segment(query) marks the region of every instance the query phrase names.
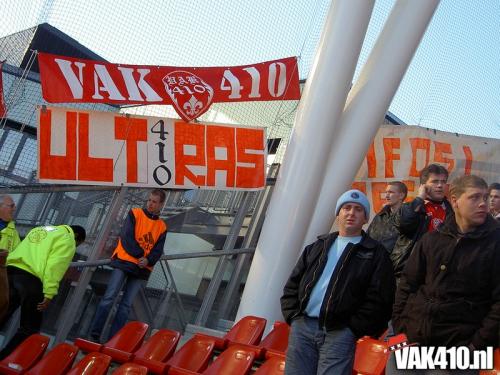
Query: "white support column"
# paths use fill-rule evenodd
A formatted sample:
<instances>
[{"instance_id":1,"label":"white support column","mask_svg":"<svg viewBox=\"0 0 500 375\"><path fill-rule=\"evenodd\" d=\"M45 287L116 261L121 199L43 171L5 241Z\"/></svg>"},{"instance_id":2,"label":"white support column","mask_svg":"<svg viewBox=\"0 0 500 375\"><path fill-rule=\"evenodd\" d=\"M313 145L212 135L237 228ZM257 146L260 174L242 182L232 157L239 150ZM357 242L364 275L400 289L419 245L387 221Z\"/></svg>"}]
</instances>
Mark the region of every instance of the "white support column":
<instances>
[{"instance_id":1,"label":"white support column","mask_svg":"<svg viewBox=\"0 0 500 375\"><path fill-rule=\"evenodd\" d=\"M270 204L246 284L236 320L246 315L255 315L267 318L270 323L277 319L282 319L279 306L279 300L285 282L299 255L310 218L315 206L334 132L343 109L374 3L374 0L337 0L332 2L322 34L317 53L296 116L294 129Z\"/></svg>"},{"instance_id":2,"label":"white support column","mask_svg":"<svg viewBox=\"0 0 500 375\"><path fill-rule=\"evenodd\" d=\"M334 206L339 196L349 188L381 123L383 118L439 3L439 0L398 0L393 9L373 49L348 97L336 136L335 146L331 151L322 187L304 243L310 243L320 234L330 230L335 220Z\"/></svg>"}]
</instances>

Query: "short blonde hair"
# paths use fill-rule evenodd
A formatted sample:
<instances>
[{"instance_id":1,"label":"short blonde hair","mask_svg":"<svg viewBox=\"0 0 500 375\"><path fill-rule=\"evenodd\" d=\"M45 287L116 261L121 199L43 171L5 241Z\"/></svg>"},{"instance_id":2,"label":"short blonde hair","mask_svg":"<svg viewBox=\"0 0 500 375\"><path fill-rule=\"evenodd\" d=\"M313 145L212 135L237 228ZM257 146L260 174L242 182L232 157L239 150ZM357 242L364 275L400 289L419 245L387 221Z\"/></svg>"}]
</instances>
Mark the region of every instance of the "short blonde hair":
<instances>
[{"instance_id":1,"label":"short blonde hair","mask_svg":"<svg viewBox=\"0 0 500 375\"><path fill-rule=\"evenodd\" d=\"M473 175L468 175L466 176L462 176L454 179L450 185L449 191L450 195L454 195L457 199L464 193L467 188L483 188L487 190L488 186L485 180L477 176Z\"/></svg>"}]
</instances>

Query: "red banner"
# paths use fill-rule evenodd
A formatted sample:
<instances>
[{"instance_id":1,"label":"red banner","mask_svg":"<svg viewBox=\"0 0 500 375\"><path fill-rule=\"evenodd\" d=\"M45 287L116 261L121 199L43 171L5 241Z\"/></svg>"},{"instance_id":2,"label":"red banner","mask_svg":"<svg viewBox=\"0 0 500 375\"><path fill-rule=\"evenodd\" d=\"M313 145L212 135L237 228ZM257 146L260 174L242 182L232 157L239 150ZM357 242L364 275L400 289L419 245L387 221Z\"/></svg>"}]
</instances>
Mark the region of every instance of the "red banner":
<instances>
[{"instance_id":1,"label":"red banner","mask_svg":"<svg viewBox=\"0 0 500 375\"><path fill-rule=\"evenodd\" d=\"M297 59L293 57L250 65L229 67L188 68L114 64L47 54L39 53L39 61L43 98L50 103L73 102L82 102L124 104L171 104L183 120L190 121L206 112L212 103L223 102L288 100L300 100L300 94Z\"/></svg>"},{"instance_id":2,"label":"red banner","mask_svg":"<svg viewBox=\"0 0 500 375\"><path fill-rule=\"evenodd\" d=\"M3 62L0 62L0 118L4 118L6 114L6 110L3 93Z\"/></svg>"}]
</instances>

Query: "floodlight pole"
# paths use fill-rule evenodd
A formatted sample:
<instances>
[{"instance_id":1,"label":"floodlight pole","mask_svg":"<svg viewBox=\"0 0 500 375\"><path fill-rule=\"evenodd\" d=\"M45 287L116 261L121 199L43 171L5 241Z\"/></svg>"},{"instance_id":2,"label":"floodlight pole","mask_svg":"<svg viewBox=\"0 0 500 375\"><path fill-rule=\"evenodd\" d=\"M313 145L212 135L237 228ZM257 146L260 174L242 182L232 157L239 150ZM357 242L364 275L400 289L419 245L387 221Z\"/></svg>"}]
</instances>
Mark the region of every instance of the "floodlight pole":
<instances>
[{"instance_id":1,"label":"floodlight pole","mask_svg":"<svg viewBox=\"0 0 500 375\"><path fill-rule=\"evenodd\" d=\"M277 319L282 319L279 307L279 300L285 282L298 257L320 189L334 133L338 130L338 124L352 80L353 75L374 4L374 0L337 0L332 2L322 34L317 53L297 112L293 131L283 165L280 171L250 270L236 319L246 315L257 315L267 318L270 324Z\"/></svg>"},{"instance_id":2,"label":"floodlight pole","mask_svg":"<svg viewBox=\"0 0 500 375\"><path fill-rule=\"evenodd\" d=\"M306 244L314 240L318 234L329 232L335 220L334 207L339 196L350 187L371 143L376 135L385 114L439 3L439 0L398 0L395 5L364 66L357 81L349 94L336 136L335 146L331 151L320 194L304 242Z\"/></svg>"}]
</instances>

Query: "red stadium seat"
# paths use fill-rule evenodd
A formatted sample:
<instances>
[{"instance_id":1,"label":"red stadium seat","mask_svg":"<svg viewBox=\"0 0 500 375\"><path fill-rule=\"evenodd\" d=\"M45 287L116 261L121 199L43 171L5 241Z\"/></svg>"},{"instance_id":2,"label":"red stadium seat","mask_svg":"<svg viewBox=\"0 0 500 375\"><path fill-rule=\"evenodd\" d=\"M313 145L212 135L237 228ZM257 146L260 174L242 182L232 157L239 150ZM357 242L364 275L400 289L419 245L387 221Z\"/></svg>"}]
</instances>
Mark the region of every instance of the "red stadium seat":
<instances>
[{"instance_id":1,"label":"red stadium seat","mask_svg":"<svg viewBox=\"0 0 500 375\"><path fill-rule=\"evenodd\" d=\"M259 346L265 349L266 353L266 357L271 357L269 356L284 354L288 347L288 341L290 330L290 326L284 322L278 321L274 323L273 329L261 342Z\"/></svg>"},{"instance_id":2,"label":"red stadium seat","mask_svg":"<svg viewBox=\"0 0 500 375\"><path fill-rule=\"evenodd\" d=\"M148 371L149 370L145 367L134 363L125 363L115 370L112 374L117 375L147 375Z\"/></svg>"},{"instance_id":3,"label":"red stadium seat","mask_svg":"<svg viewBox=\"0 0 500 375\"><path fill-rule=\"evenodd\" d=\"M97 352L93 352L88 354L79 361L66 375L103 375L107 373L109 366L111 362L111 357L107 355Z\"/></svg>"},{"instance_id":4,"label":"red stadium seat","mask_svg":"<svg viewBox=\"0 0 500 375\"><path fill-rule=\"evenodd\" d=\"M143 344L141 348L136 351L133 356L133 362L148 367L152 373L159 373L153 370L163 369L163 364L159 364L166 362L173 354L176 348L180 338L180 334L178 332L166 329L161 329L154 334L147 342ZM152 363L156 363L158 365L149 367L147 366Z\"/></svg>"},{"instance_id":5,"label":"red stadium seat","mask_svg":"<svg viewBox=\"0 0 500 375\"><path fill-rule=\"evenodd\" d=\"M285 368L285 357L283 356L275 355L266 360L257 370L253 375L280 375L284 374Z\"/></svg>"},{"instance_id":6,"label":"red stadium seat","mask_svg":"<svg viewBox=\"0 0 500 375\"><path fill-rule=\"evenodd\" d=\"M39 360L43 355L49 343L49 338L39 334L33 334L25 340L9 355L0 362L0 374L23 374Z\"/></svg>"},{"instance_id":7,"label":"red stadium seat","mask_svg":"<svg viewBox=\"0 0 500 375\"><path fill-rule=\"evenodd\" d=\"M215 345L215 343L213 339L209 337L200 337L195 335L182 346L163 367L163 372L168 367L171 374L174 368L180 368L197 373L205 370L212 356ZM157 373L157 372L151 371Z\"/></svg>"},{"instance_id":8,"label":"red stadium seat","mask_svg":"<svg viewBox=\"0 0 500 375\"><path fill-rule=\"evenodd\" d=\"M494 352L494 368L491 370L481 370L479 374L482 375L496 375L500 374L500 348L497 348Z\"/></svg>"},{"instance_id":9,"label":"red stadium seat","mask_svg":"<svg viewBox=\"0 0 500 375\"><path fill-rule=\"evenodd\" d=\"M79 349L75 346L67 343L61 343L56 346L32 368L25 373L28 375L61 375L66 373L71 367L75 359Z\"/></svg>"},{"instance_id":10,"label":"red stadium seat","mask_svg":"<svg viewBox=\"0 0 500 375\"><path fill-rule=\"evenodd\" d=\"M121 363L130 361L132 357L132 353L140 347L148 330L148 324L136 321L128 322L128 323L115 334L109 341L102 345L97 343L80 338L75 339L75 345L85 352L101 352L110 356L116 361Z\"/></svg>"},{"instance_id":11,"label":"red stadium seat","mask_svg":"<svg viewBox=\"0 0 500 375\"><path fill-rule=\"evenodd\" d=\"M258 346L251 346L255 353L257 359L268 358L274 356L284 356L288 346L288 339L290 330L290 326L284 322L276 321L273 326L273 328L266 337L262 340Z\"/></svg>"},{"instance_id":12,"label":"red stadium seat","mask_svg":"<svg viewBox=\"0 0 500 375\"><path fill-rule=\"evenodd\" d=\"M266 324L266 319L253 316L246 316L241 319L221 338L198 333L197 336L203 336L211 338L215 341L215 348L219 350L225 349L229 343L234 343L252 345L258 345L262 337Z\"/></svg>"},{"instance_id":13,"label":"red stadium seat","mask_svg":"<svg viewBox=\"0 0 500 375\"><path fill-rule=\"evenodd\" d=\"M148 341L141 346L134 354L134 359L139 358L149 360L154 360L164 362L170 358L175 351L180 338L180 333L169 329L161 329L151 336Z\"/></svg>"},{"instance_id":14,"label":"red stadium seat","mask_svg":"<svg viewBox=\"0 0 500 375\"><path fill-rule=\"evenodd\" d=\"M353 374L372 375L379 375L383 374L390 354L388 350L388 346L386 342L376 340L367 336L365 336L357 341L354 363L353 370Z\"/></svg>"},{"instance_id":15,"label":"red stadium seat","mask_svg":"<svg viewBox=\"0 0 500 375\"><path fill-rule=\"evenodd\" d=\"M243 345L233 345L220 354L217 358L202 374L205 375L244 375L248 374L251 368L255 355L254 351L249 349ZM167 374L172 375L189 375L198 374L198 373L185 369L172 367Z\"/></svg>"}]
</instances>

